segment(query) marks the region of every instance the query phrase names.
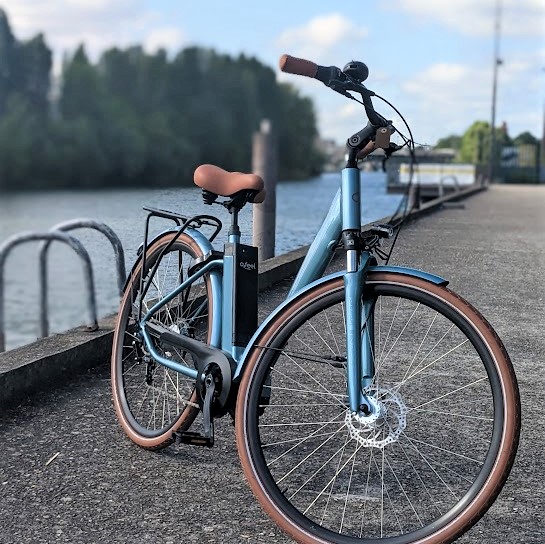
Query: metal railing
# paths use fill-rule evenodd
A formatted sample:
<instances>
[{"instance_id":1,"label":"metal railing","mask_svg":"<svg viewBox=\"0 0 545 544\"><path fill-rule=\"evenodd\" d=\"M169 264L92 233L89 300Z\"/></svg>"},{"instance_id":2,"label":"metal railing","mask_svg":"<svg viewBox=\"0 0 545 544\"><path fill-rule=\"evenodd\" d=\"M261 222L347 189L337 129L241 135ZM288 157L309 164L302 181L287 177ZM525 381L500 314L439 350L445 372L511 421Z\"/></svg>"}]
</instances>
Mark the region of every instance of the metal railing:
<instances>
[{"instance_id":1,"label":"metal railing","mask_svg":"<svg viewBox=\"0 0 545 544\"><path fill-rule=\"evenodd\" d=\"M88 315L87 330L92 332L98 330L98 321L94 279L91 258L80 240L65 232L75 229L88 228L96 230L104 234L108 239L113 247L117 266L117 281L120 294L122 293L126 276L124 253L121 242L111 228L104 224L91 219L76 219L57 224L49 232L24 232L8 238L0 247L0 352L5 352L5 317L4 313L5 299L4 295L5 281L5 262L12 249L26 242L39 241L43 242L40 248L39 259L40 301L40 337L46 337L49 333L47 291L47 253L52 241L60 241L72 248L81 260L83 269L86 296L85 298Z\"/></svg>"}]
</instances>

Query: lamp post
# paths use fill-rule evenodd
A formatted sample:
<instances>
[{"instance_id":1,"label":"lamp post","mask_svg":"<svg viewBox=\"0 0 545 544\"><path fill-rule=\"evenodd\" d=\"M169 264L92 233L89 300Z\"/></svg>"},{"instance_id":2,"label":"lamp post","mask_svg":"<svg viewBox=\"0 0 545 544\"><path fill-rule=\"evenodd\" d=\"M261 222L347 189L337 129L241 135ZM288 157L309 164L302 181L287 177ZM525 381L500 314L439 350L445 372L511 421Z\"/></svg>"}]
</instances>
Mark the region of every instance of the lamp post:
<instances>
[{"instance_id":1,"label":"lamp post","mask_svg":"<svg viewBox=\"0 0 545 544\"><path fill-rule=\"evenodd\" d=\"M495 11L494 47L493 78L492 97L491 116L490 131L491 129L490 148L490 152L488 168L488 175L489 183L493 182L495 171L496 132L495 130L496 112L497 86L498 68L502 63L502 61L499 57L499 53L501 26L501 0L496 0Z\"/></svg>"},{"instance_id":2,"label":"lamp post","mask_svg":"<svg viewBox=\"0 0 545 544\"><path fill-rule=\"evenodd\" d=\"M538 182L545 183L545 101L544 99L543 108L543 113L542 130L540 150L540 158L538 166L539 172ZM545 67L543 67L541 72L545 73Z\"/></svg>"}]
</instances>

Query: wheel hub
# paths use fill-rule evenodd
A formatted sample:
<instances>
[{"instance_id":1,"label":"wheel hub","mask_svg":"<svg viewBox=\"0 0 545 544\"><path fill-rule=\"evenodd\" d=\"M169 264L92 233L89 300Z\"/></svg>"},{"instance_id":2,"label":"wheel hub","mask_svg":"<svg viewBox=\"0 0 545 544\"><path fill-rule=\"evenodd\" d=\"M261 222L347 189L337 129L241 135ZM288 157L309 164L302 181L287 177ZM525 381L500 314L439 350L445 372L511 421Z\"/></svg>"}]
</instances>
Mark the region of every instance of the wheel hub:
<instances>
[{"instance_id":1,"label":"wheel hub","mask_svg":"<svg viewBox=\"0 0 545 544\"><path fill-rule=\"evenodd\" d=\"M406 425L406 419L407 409L400 395L392 390L382 387L369 387L365 392L372 411L367 415L353 412L348 408L345 417L345 422L351 437L365 447L383 448L387 445L398 440Z\"/></svg>"}]
</instances>

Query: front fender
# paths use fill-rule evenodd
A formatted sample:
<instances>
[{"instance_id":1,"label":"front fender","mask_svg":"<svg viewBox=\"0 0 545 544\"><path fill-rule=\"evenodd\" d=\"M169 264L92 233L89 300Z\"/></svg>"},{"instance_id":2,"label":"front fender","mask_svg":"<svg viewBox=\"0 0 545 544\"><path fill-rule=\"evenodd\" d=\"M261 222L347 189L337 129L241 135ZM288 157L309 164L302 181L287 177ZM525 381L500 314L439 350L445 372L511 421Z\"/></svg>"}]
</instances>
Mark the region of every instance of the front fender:
<instances>
[{"instance_id":1,"label":"front fender","mask_svg":"<svg viewBox=\"0 0 545 544\"><path fill-rule=\"evenodd\" d=\"M326 283L342 278L346 273L344 270L321 278L313 282L297 292L286 300L271 313L259 327L249 342L238 362L233 381L238 382L241 378L248 355L254 345L259 345L259 338L267 328L270 322L276 318L283 310L313 289ZM367 267L366 272L382 272L395 273L408 276L416 277L437 285L445 286L449 283L448 280L436 275L416 269L398 266L382 266L379 265Z\"/></svg>"},{"instance_id":2,"label":"front fender","mask_svg":"<svg viewBox=\"0 0 545 544\"><path fill-rule=\"evenodd\" d=\"M437 285L444 286L448 285L449 281L437 275L416 269L401 266L381 265L367 267L367 271L397 273L419 278L428 281Z\"/></svg>"}]
</instances>

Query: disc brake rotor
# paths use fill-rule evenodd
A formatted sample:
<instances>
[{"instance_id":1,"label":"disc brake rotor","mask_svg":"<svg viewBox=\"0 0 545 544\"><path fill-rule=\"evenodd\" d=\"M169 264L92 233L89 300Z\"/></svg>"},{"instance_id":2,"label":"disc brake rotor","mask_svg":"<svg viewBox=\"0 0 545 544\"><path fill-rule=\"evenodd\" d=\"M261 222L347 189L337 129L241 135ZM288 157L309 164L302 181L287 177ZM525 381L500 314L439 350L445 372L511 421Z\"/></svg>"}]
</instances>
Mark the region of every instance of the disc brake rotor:
<instances>
[{"instance_id":1,"label":"disc brake rotor","mask_svg":"<svg viewBox=\"0 0 545 544\"><path fill-rule=\"evenodd\" d=\"M406 419L407 409L400 395L392 390L382 387L370 387L365 391L372 406L372 413L366 415L355 413L348 409L345 416L345 423L349 431L350 437L358 442L364 447L384 448L385 446L398 440L406 425Z\"/></svg>"}]
</instances>

